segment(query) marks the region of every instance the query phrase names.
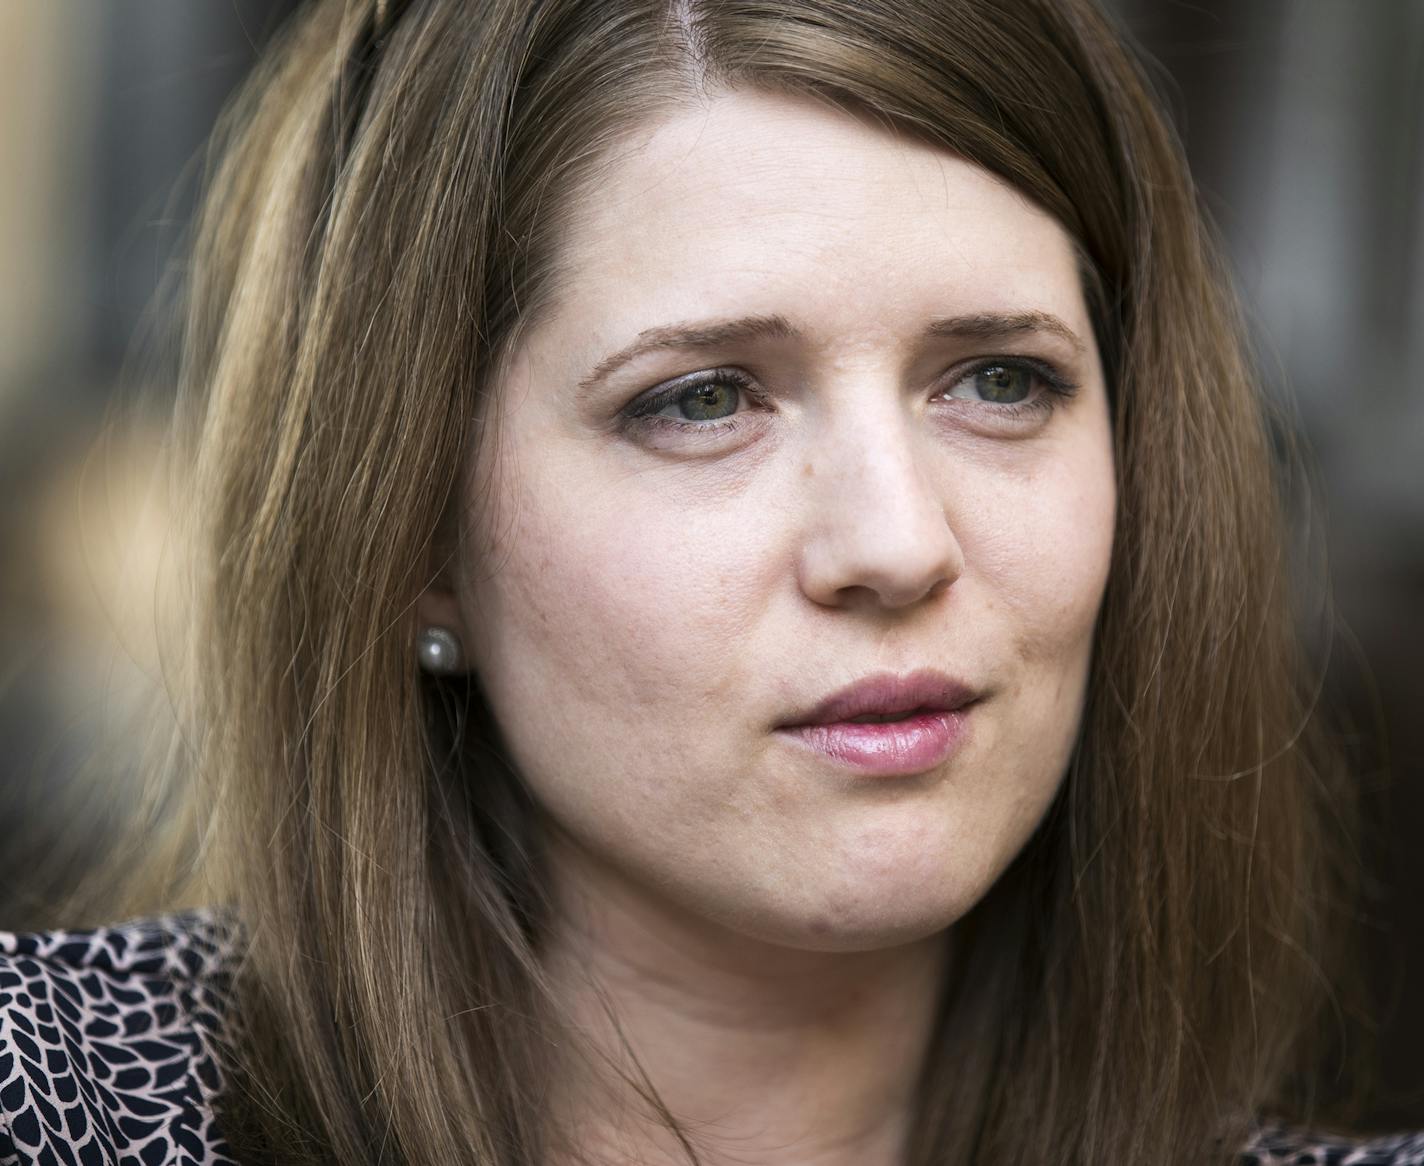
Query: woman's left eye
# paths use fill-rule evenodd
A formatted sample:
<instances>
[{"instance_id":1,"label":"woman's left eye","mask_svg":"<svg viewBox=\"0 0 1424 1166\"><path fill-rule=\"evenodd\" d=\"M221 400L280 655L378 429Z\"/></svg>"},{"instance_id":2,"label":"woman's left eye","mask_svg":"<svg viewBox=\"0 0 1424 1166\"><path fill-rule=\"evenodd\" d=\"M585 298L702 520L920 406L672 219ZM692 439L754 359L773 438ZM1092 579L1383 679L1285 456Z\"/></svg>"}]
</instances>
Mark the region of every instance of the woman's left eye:
<instances>
[{"instance_id":1,"label":"woman's left eye","mask_svg":"<svg viewBox=\"0 0 1424 1166\"><path fill-rule=\"evenodd\" d=\"M982 361L964 373L944 395L953 399L966 399L957 392L963 386L967 386L974 395L967 399L992 406L997 411L1012 415L1050 412L1060 400L1071 397L1079 387L1050 366L1040 361L1021 358L998 358ZM1042 391L1035 392L1036 383L1042 383Z\"/></svg>"},{"instance_id":2,"label":"woman's left eye","mask_svg":"<svg viewBox=\"0 0 1424 1166\"><path fill-rule=\"evenodd\" d=\"M983 400L996 404L1018 404L1032 396L1034 375L1025 367L1002 364L993 364L981 367L962 379L960 384L970 384Z\"/></svg>"}]
</instances>

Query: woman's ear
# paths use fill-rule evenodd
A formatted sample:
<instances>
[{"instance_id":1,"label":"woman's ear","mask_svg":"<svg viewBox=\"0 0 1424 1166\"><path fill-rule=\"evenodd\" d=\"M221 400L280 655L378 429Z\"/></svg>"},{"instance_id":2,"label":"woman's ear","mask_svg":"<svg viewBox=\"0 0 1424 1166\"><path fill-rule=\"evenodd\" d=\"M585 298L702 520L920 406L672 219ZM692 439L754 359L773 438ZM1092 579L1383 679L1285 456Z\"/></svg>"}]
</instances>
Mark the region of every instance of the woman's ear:
<instances>
[{"instance_id":1,"label":"woman's ear","mask_svg":"<svg viewBox=\"0 0 1424 1166\"><path fill-rule=\"evenodd\" d=\"M435 580L421 593L416 605L418 630L428 627L443 627L456 635L463 643L467 638L457 590L443 580Z\"/></svg>"},{"instance_id":2,"label":"woman's ear","mask_svg":"<svg viewBox=\"0 0 1424 1166\"><path fill-rule=\"evenodd\" d=\"M442 523L442 528L435 541L426 585L416 601L416 649L422 665L427 671L447 674L467 672L469 638L460 600L457 542L449 535L450 524Z\"/></svg>"}]
</instances>

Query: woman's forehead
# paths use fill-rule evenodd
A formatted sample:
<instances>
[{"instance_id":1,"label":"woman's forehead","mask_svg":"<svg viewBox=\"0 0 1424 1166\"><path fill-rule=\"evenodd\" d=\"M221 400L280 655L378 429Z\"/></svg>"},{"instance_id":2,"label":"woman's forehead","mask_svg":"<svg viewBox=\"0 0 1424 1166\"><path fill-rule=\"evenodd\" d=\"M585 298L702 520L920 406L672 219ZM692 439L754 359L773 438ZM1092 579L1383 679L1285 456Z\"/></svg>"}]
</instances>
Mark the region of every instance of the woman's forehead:
<instances>
[{"instance_id":1,"label":"woman's forehead","mask_svg":"<svg viewBox=\"0 0 1424 1166\"><path fill-rule=\"evenodd\" d=\"M578 199L560 258L561 312L583 331L604 326L621 338L663 321L786 314L813 338L818 327L844 338L852 327L870 337L885 328L920 331L925 317L984 312L1042 312L1064 319L1076 333L1087 328L1072 240L1051 216L990 172L941 149L898 135L820 102L753 92L735 92L715 98L701 109L682 110L628 137Z\"/></svg>"}]
</instances>

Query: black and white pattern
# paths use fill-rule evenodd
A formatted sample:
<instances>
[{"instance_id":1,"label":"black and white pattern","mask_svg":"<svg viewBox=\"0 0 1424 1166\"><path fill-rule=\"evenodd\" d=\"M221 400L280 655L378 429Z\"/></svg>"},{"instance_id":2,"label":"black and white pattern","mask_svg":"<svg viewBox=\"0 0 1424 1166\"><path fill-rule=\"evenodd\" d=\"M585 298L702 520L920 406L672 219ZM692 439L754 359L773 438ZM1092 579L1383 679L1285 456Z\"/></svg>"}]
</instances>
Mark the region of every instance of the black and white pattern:
<instances>
[{"instance_id":1,"label":"black and white pattern","mask_svg":"<svg viewBox=\"0 0 1424 1166\"><path fill-rule=\"evenodd\" d=\"M224 992L229 988L234 929L219 911L195 911L90 930L19 934L0 932L0 1165L64 1163L104 1166L232 1166L215 1126L211 1103L221 1083L210 1039L219 1030Z\"/></svg>"},{"instance_id":2,"label":"black and white pattern","mask_svg":"<svg viewBox=\"0 0 1424 1166\"><path fill-rule=\"evenodd\" d=\"M213 1104L222 1083L212 1038L220 1033L238 947L235 923L219 910L198 910L88 930L19 934L0 931L0 1166L78 1164L91 1166L236 1166L216 1127ZM1424 1166L1424 1131L1352 1140L1313 1134L1264 1122L1238 1156L1238 1166Z\"/></svg>"},{"instance_id":3,"label":"black and white pattern","mask_svg":"<svg viewBox=\"0 0 1424 1166\"><path fill-rule=\"evenodd\" d=\"M1238 1159L1239 1166L1424 1166L1424 1132L1418 1131L1359 1139L1303 1132L1279 1125L1262 1125Z\"/></svg>"}]
</instances>

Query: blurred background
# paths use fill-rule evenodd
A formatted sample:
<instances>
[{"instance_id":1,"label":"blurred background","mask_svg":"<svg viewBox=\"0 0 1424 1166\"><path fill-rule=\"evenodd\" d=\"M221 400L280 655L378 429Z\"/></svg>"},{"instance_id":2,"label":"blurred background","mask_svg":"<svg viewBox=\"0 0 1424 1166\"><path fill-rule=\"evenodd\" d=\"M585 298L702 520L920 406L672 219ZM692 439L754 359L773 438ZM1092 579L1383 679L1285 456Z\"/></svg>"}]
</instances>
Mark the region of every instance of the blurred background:
<instances>
[{"instance_id":1,"label":"blurred background","mask_svg":"<svg viewBox=\"0 0 1424 1166\"><path fill-rule=\"evenodd\" d=\"M140 708L162 673L155 580L172 550L154 471L163 418L99 441L112 412L144 394L161 407L170 372L160 292L191 213L202 144L225 100L295 0L0 0L0 838L0 927L19 929L44 917L44 903L68 884L109 831L115 785L142 781ZM1354 758L1371 830L1363 859L1375 883L1364 910L1364 964L1375 992L1385 1085L1369 1114L1371 1125L1424 1127L1424 910L1424 569L1424 70L1424 0L1110 0L1150 59L1177 123L1207 205L1228 245L1259 348L1267 386L1314 454L1318 498L1298 514L1303 542L1326 549L1328 561L1303 564L1334 605L1335 622L1311 633L1329 663L1325 694ZM136 340L151 354L133 361Z\"/></svg>"}]
</instances>

